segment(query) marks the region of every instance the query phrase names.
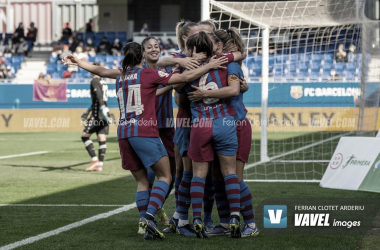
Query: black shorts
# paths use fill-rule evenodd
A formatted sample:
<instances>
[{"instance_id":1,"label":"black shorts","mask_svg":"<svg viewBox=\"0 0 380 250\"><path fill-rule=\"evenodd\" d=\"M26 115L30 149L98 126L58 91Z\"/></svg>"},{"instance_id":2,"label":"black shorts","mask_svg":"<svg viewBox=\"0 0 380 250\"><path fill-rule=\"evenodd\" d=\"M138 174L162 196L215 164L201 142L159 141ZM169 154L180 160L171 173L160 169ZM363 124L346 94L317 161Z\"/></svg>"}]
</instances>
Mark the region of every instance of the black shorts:
<instances>
[{"instance_id":1,"label":"black shorts","mask_svg":"<svg viewBox=\"0 0 380 250\"><path fill-rule=\"evenodd\" d=\"M106 121L102 120L100 120L92 116L85 122L85 126L83 132L90 134L95 133L99 134L103 134L108 135L109 131L109 125Z\"/></svg>"}]
</instances>

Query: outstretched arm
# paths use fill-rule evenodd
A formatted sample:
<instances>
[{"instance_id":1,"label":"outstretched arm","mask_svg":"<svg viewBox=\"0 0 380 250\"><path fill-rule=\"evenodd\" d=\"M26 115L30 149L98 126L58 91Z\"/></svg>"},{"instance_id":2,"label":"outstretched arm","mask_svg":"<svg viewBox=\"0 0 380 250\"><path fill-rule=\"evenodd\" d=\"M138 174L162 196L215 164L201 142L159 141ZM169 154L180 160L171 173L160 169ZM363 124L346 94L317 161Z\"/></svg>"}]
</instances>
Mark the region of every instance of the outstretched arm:
<instances>
[{"instance_id":1,"label":"outstretched arm","mask_svg":"<svg viewBox=\"0 0 380 250\"><path fill-rule=\"evenodd\" d=\"M172 91L174 89L175 85L170 85L172 86L166 86L162 88L156 90L156 96L160 96L164 94L169 91Z\"/></svg>"},{"instance_id":2,"label":"outstretched arm","mask_svg":"<svg viewBox=\"0 0 380 250\"><path fill-rule=\"evenodd\" d=\"M192 85L191 87L195 89L196 90L188 93L189 99L191 101L195 102L203 100L205 98L211 98L226 99L230 98L235 97L240 94L240 83L239 78L235 75L230 75L228 78L228 84L230 85L219 89L211 90L206 90Z\"/></svg>"},{"instance_id":3,"label":"outstretched arm","mask_svg":"<svg viewBox=\"0 0 380 250\"><path fill-rule=\"evenodd\" d=\"M213 69L226 68L225 66L222 66L228 62L228 59L224 57L220 57L220 58L213 57L210 61L210 62L203 66L196 69L190 71L188 70L184 71L184 73L180 74L175 74L169 79L168 84L185 83L190 82L200 77L204 74Z\"/></svg>"},{"instance_id":4,"label":"outstretched arm","mask_svg":"<svg viewBox=\"0 0 380 250\"><path fill-rule=\"evenodd\" d=\"M191 58L192 57L179 58L175 58L167 56L161 59L157 62L157 66L162 67L174 66L178 64L182 67L188 69L193 69L198 68L200 64L197 59Z\"/></svg>"},{"instance_id":5,"label":"outstretched arm","mask_svg":"<svg viewBox=\"0 0 380 250\"><path fill-rule=\"evenodd\" d=\"M62 63L66 65L74 65L82 68L96 75L103 77L114 79L116 79L121 73L119 70L115 69L106 69L100 66L94 65L90 63L80 60L76 57L71 54L62 59Z\"/></svg>"}]
</instances>

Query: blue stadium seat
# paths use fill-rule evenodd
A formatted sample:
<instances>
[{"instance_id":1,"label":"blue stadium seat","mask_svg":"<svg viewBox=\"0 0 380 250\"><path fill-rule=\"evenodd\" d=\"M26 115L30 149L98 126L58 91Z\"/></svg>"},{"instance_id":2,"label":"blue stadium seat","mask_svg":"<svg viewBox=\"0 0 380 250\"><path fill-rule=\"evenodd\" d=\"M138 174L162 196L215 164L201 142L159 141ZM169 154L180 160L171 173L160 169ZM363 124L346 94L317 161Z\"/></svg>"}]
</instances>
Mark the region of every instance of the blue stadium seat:
<instances>
[{"instance_id":1,"label":"blue stadium seat","mask_svg":"<svg viewBox=\"0 0 380 250\"><path fill-rule=\"evenodd\" d=\"M331 72L329 71L333 68L333 64L329 62L325 62L322 67L324 73L326 71Z\"/></svg>"},{"instance_id":2,"label":"blue stadium seat","mask_svg":"<svg viewBox=\"0 0 380 250\"><path fill-rule=\"evenodd\" d=\"M91 63L95 62L95 57L88 57L88 61Z\"/></svg>"},{"instance_id":3,"label":"blue stadium seat","mask_svg":"<svg viewBox=\"0 0 380 250\"><path fill-rule=\"evenodd\" d=\"M254 63L256 64L260 64L261 66L262 62L262 56L260 55L256 55L252 58L254 59Z\"/></svg>"},{"instance_id":4,"label":"blue stadium seat","mask_svg":"<svg viewBox=\"0 0 380 250\"><path fill-rule=\"evenodd\" d=\"M116 37L116 32L107 32L106 34L108 41L112 44L114 41Z\"/></svg>"},{"instance_id":5,"label":"blue stadium seat","mask_svg":"<svg viewBox=\"0 0 380 250\"><path fill-rule=\"evenodd\" d=\"M256 65L256 66L252 68L249 70L250 76L255 77L260 77L261 75L261 64L260 67Z\"/></svg>"},{"instance_id":6,"label":"blue stadium seat","mask_svg":"<svg viewBox=\"0 0 380 250\"><path fill-rule=\"evenodd\" d=\"M353 63L346 63L346 70L349 71L355 72L356 70L356 63L352 62Z\"/></svg>"},{"instance_id":7,"label":"blue stadium seat","mask_svg":"<svg viewBox=\"0 0 380 250\"><path fill-rule=\"evenodd\" d=\"M109 68L112 68L113 64L113 62L106 62L106 66Z\"/></svg>"},{"instance_id":8,"label":"blue stadium seat","mask_svg":"<svg viewBox=\"0 0 380 250\"><path fill-rule=\"evenodd\" d=\"M274 65L275 61L274 55L269 55L269 65Z\"/></svg>"},{"instance_id":9,"label":"blue stadium seat","mask_svg":"<svg viewBox=\"0 0 380 250\"><path fill-rule=\"evenodd\" d=\"M309 73L309 78L311 82L316 81L314 82L318 82L320 79L321 74L318 72L313 72L313 71Z\"/></svg>"},{"instance_id":10,"label":"blue stadium seat","mask_svg":"<svg viewBox=\"0 0 380 250\"><path fill-rule=\"evenodd\" d=\"M92 78L92 77L91 73L87 71L85 71L81 72L82 79L83 78Z\"/></svg>"},{"instance_id":11,"label":"blue stadium seat","mask_svg":"<svg viewBox=\"0 0 380 250\"><path fill-rule=\"evenodd\" d=\"M57 68L58 72L62 71L63 69L63 71L67 70L67 65L59 64L57 64Z\"/></svg>"},{"instance_id":12,"label":"blue stadium seat","mask_svg":"<svg viewBox=\"0 0 380 250\"><path fill-rule=\"evenodd\" d=\"M333 68L337 71L343 71L345 69L346 65L346 63L342 62L336 62L333 66Z\"/></svg>"},{"instance_id":13,"label":"blue stadium seat","mask_svg":"<svg viewBox=\"0 0 380 250\"><path fill-rule=\"evenodd\" d=\"M325 53L324 56L324 58L323 58L325 62L326 64L326 62L331 63L334 61L334 54L330 53Z\"/></svg>"},{"instance_id":14,"label":"blue stadium seat","mask_svg":"<svg viewBox=\"0 0 380 250\"><path fill-rule=\"evenodd\" d=\"M297 81L305 81L303 82L309 81L308 72L299 72L296 76Z\"/></svg>"},{"instance_id":15,"label":"blue stadium seat","mask_svg":"<svg viewBox=\"0 0 380 250\"><path fill-rule=\"evenodd\" d=\"M280 56L276 56L276 63L279 64L285 64L287 60L288 56L289 55L278 55Z\"/></svg>"},{"instance_id":16,"label":"blue stadium seat","mask_svg":"<svg viewBox=\"0 0 380 250\"><path fill-rule=\"evenodd\" d=\"M127 41L127 32L117 32L117 35L116 35L119 39L121 43L125 43L123 42Z\"/></svg>"},{"instance_id":17,"label":"blue stadium seat","mask_svg":"<svg viewBox=\"0 0 380 250\"><path fill-rule=\"evenodd\" d=\"M91 38L94 39L94 32L85 32L85 40L87 40L87 38Z\"/></svg>"},{"instance_id":18,"label":"blue stadium seat","mask_svg":"<svg viewBox=\"0 0 380 250\"><path fill-rule=\"evenodd\" d=\"M286 81L294 81L296 78L296 73L294 72L295 73L291 72L289 72L285 74L285 77Z\"/></svg>"},{"instance_id":19,"label":"blue stadium seat","mask_svg":"<svg viewBox=\"0 0 380 250\"><path fill-rule=\"evenodd\" d=\"M311 59L311 54L303 53L304 54L299 54L299 56L298 60L301 61L305 62L306 61L310 61Z\"/></svg>"},{"instance_id":20,"label":"blue stadium seat","mask_svg":"<svg viewBox=\"0 0 380 250\"><path fill-rule=\"evenodd\" d=\"M343 79L344 77L346 81L351 82L355 81L355 72L349 71L347 69L343 75Z\"/></svg>"},{"instance_id":21,"label":"blue stadium seat","mask_svg":"<svg viewBox=\"0 0 380 250\"><path fill-rule=\"evenodd\" d=\"M56 72L52 74L52 78L55 79L56 79L63 78L61 77L63 76L58 74L60 73Z\"/></svg>"},{"instance_id":22,"label":"blue stadium seat","mask_svg":"<svg viewBox=\"0 0 380 250\"><path fill-rule=\"evenodd\" d=\"M6 45L8 44L8 41L12 36L14 34L10 33L6 33L5 36L4 40L5 38L4 45Z\"/></svg>"},{"instance_id":23,"label":"blue stadium seat","mask_svg":"<svg viewBox=\"0 0 380 250\"><path fill-rule=\"evenodd\" d=\"M106 61L104 62L112 62L113 64L113 62L116 58L116 56L108 55L106 57Z\"/></svg>"},{"instance_id":24,"label":"blue stadium seat","mask_svg":"<svg viewBox=\"0 0 380 250\"><path fill-rule=\"evenodd\" d=\"M322 81L328 81L331 75L329 70L328 72L323 72L322 75Z\"/></svg>"},{"instance_id":25,"label":"blue stadium seat","mask_svg":"<svg viewBox=\"0 0 380 250\"><path fill-rule=\"evenodd\" d=\"M105 62L106 60L106 56L104 55L98 55L96 56L95 57L95 62L100 63L101 62Z\"/></svg>"},{"instance_id":26,"label":"blue stadium seat","mask_svg":"<svg viewBox=\"0 0 380 250\"><path fill-rule=\"evenodd\" d=\"M105 32L98 32L96 33L95 34L95 39L98 40L102 40L105 35Z\"/></svg>"}]
</instances>

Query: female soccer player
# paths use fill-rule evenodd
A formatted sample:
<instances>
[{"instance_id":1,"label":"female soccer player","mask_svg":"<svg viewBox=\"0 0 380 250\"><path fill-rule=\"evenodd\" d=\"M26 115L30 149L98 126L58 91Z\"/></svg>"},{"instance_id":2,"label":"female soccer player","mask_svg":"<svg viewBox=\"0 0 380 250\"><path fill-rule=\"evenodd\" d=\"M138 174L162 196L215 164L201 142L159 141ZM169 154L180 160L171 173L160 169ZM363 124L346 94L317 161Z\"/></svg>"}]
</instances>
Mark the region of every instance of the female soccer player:
<instances>
[{"instance_id":1,"label":"female soccer player","mask_svg":"<svg viewBox=\"0 0 380 250\"><path fill-rule=\"evenodd\" d=\"M228 73L228 82L241 80L240 94L234 98L230 93L226 92L227 88L223 89L215 90L203 90L198 87L196 91L189 93L189 100L196 101L206 98L232 98L231 103L236 113L234 117L237 124L238 150L236 158L236 169L239 181L241 204L240 202L241 213L244 219L244 226L241 233L242 237L253 236L257 236L259 233L254 221L254 217L251 192L243 179L243 174L244 166L248 161L251 145L251 125L246 116L247 111L243 103L243 93L248 90L248 86L245 81L242 70L238 63L234 62L229 64L227 69ZM213 174L214 181L217 192L217 202L218 212L220 219L220 225L216 226L208 235L225 235L228 231L228 220L229 208L223 198L226 196L223 184L223 180L218 167L214 165ZM215 35L212 35L214 43L223 43L224 47L234 47L239 51L244 51L244 43L236 29L232 28L226 31L222 30L215 31ZM220 42L216 37L220 38ZM219 53L221 49L219 45Z\"/></svg>"},{"instance_id":2,"label":"female soccer player","mask_svg":"<svg viewBox=\"0 0 380 250\"><path fill-rule=\"evenodd\" d=\"M227 196L231 210L231 236L236 237L238 232L239 222L239 209L238 180L236 175L235 160L235 155L237 151L237 146L236 129L233 123L233 116L235 113L230 104L229 100L221 99L206 99L201 102L191 102L192 123L188 155L192 160L193 172L193 176L190 189L193 212L193 221L197 236L200 238L208 237L201 219L202 201L203 203L205 179L208 171L208 162L214 160L214 149L217 153L221 164L221 171L225 177L226 187L229 191ZM214 89L222 88L227 86L227 69L213 70L204 75L199 79L190 84L205 89L211 88ZM212 42L206 33L201 32L188 38L186 45L192 54L191 48L197 46L197 51L201 51L206 50L207 55L212 54L213 50ZM233 83L230 85L236 88L232 91L237 95L239 92L239 83ZM226 55L230 62L234 60L234 54ZM185 92L189 92L192 90L188 85Z\"/></svg>"},{"instance_id":3,"label":"female soccer player","mask_svg":"<svg viewBox=\"0 0 380 250\"><path fill-rule=\"evenodd\" d=\"M108 100L107 96L108 86L106 82L98 76L93 74L93 78L90 85L90 92L92 101L92 105L86 111L82 113L81 118L85 123L85 127L81 137L82 140L85 145L86 149L91 157L92 161L89 166L85 171L103 171L103 161L105 156L106 150L106 135L108 135L109 129L109 112L106 101ZM97 138L99 145L98 154L99 152L99 158L97 157L92 140L89 139L93 133L97 133ZM91 111L91 116L87 120L87 118ZM94 63L95 66L100 64Z\"/></svg>"},{"instance_id":4,"label":"female soccer player","mask_svg":"<svg viewBox=\"0 0 380 250\"><path fill-rule=\"evenodd\" d=\"M226 63L226 59L214 59L208 64L195 70L187 71L180 75L176 74L169 74L153 69L143 69L143 60L145 56L140 44L131 42L123 48L124 56L122 63L123 70L121 76L117 77L116 84L117 94L120 111L120 117L118 129L118 137L123 169L130 170L138 185L137 192L145 192L144 199L137 200L139 211L141 216L139 225L147 230L144 238L164 238L163 234L159 231L154 221L154 217L158 209L162 206L168 191L171 181L171 177L168 157L165 149L159 138L157 122L155 111L155 100L157 85L162 85L173 84L190 81L198 78L203 74L212 69L222 68L222 64ZM146 171L148 167L152 168L158 179L149 198L149 184ZM90 71L103 71L95 66L84 62L79 62L79 66ZM68 57L64 62L71 63ZM97 72L99 76L102 73Z\"/></svg>"}]
</instances>

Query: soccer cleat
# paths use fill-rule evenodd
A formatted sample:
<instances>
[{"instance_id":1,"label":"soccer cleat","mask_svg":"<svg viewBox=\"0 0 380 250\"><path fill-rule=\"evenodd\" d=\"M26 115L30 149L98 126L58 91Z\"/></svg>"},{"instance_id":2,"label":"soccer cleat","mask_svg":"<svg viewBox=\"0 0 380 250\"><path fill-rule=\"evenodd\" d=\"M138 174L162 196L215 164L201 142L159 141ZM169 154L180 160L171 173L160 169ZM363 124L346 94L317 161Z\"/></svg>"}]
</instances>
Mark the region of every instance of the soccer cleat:
<instances>
[{"instance_id":1,"label":"soccer cleat","mask_svg":"<svg viewBox=\"0 0 380 250\"><path fill-rule=\"evenodd\" d=\"M181 227L177 227L176 230L177 234L188 236L194 236L196 235L196 231L189 225L191 224L186 224L186 225Z\"/></svg>"},{"instance_id":2,"label":"soccer cleat","mask_svg":"<svg viewBox=\"0 0 380 250\"><path fill-rule=\"evenodd\" d=\"M201 220L199 219L194 219L193 221L194 227L196 234L197 238L209 238L208 234L206 232L203 224Z\"/></svg>"},{"instance_id":3,"label":"soccer cleat","mask_svg":"<svg viewBox=\"0 0 380 250\"><path fill-rule=\"evenodd\" d=\"M144 229L140 226L139 225L138 234L145 234L146 230Z\"/></svg>"},{"instance_id":4,"label":"soccer cleat","mask_svg":"<svg viewBox=\"0 0 380 250\"><path fill-rule=\"evenodd\" d=\"M99 166L95 166L92 170L93 171L97 171L101 172L103 170L103 166L99 164L97 165Z\"/></svg>"},{"instance_id":5,"label":"soccer cleat","mask_svg":"<svg viewBox=\"0 0 380 250\"><path fill-rule=\"evenodd\" d=\"M144 234L144 240L154 240L155 239L150 233L147 229Z\"/></svg>"},{"instance_id":6,"label":"soccer cleat","mask_svg":"<svg viewBox=\"0 0 380 250\"><path fill-rule=\"evenodd\" d=\"M89 166L89 168L88 166L85 170L86 172L91 171L93 171L93 169L99 166L99 160L95 160L97 161L92 161Z\"/></svg>"},{"instance_id":7,"label":"soccer cleat","mask_svg":"<svg viewBox=\"0 0 380 250\"><path fill-rule=\"evenodd\" d=\"M169 219L165 212L163 208L162 208L157 211L156 216L157 216L159 220L158 222L164 225L169 226L170 226Z\"/></svg>"},{"instance_id":8,"label":"soccer cleat","mask_svg":"<svg viewBox=\"0 0 380 250\"><path fill-rule=\"evenodd\" d=\"M259 234L259 233L258 229L254 223L250 224L245 224L241 232L241 237L258 236Z\"/></svg>"},{"instance_id":9,"label":"soccer cleat","mask_svg":"<svg viewBox=\"0 0 380 250\"><path fill-rule=\"evenodd\" d=\"M227 229L222 226L222 225L218 225L216 226L209 232L208 233L209 236L222 236L230 234L231 230L229 228Z\"/></svg>"},{"instance_id":10,"label":"soccer cleat","mask_svg":"<svg viewBox=\"0 0 380 250\"><path fill-rule=\"evenodd\" d=\"M235 215L232 215L230 221L229 226L230 224L230 231L231 229L230 236L232 238L240 238L241 236L240 221L240 217Z\"/></svg>"},{"instance_id":11,"label":"soccer cleat","mask_svg":"<svg viewBox=\"0 0 380 250\"><path fill-rule=\"evenodd\" d=\"M205 221L204 224L205 230L207 233L211 231L212 231L215 226L216 225L214 225L212 220L208 220L210 221Z\"/></svg>"},{"instance_id":12,"label":"soccer cleat","mask_svg":"<svg viewBox=\"0 0 380 250\"><path fill-rule=\"evenodd\" d=\"M162 231L165 233L174 233L176 232L176 228L178 224L178 219L174 219L172 216L171 219L169 221L169 227L166 228Z\"/></svg>"},{"instance_id":13,"label":"soccer cleat","mask_svg":"<svg viewBox=\"0 0 380 250\"><path fill-rule=\"evenodd\" d=\"M163 233L161 232L160 231L157 226L155 221L146 219L147 218L141 217L139 222L139 226L146 230L147 231L152 235L153 239L161 239L165 238Z\"/></svg>"}]
</instances>

